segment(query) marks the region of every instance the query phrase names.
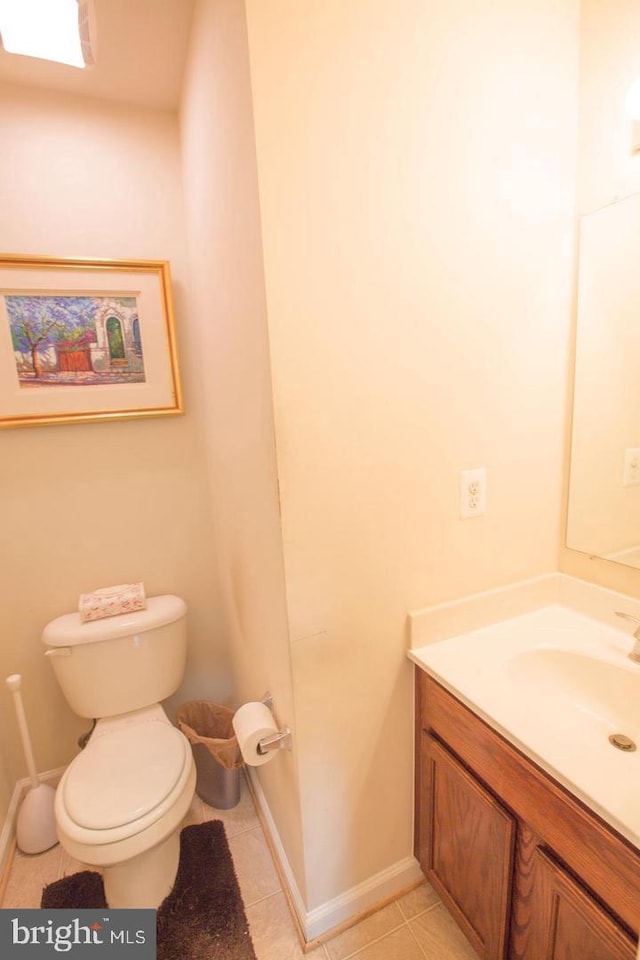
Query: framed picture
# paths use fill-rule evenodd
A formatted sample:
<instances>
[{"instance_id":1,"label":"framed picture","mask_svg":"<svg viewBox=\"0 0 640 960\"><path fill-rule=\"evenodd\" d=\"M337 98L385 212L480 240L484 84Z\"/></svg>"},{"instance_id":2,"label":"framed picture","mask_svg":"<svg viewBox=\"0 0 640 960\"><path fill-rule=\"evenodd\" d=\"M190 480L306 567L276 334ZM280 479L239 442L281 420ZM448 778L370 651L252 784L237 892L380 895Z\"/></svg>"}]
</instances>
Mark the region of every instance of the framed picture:
<instances>
[{"instance_id":1,"label":"framed picture","mask_svg":"<svg viewBox=\"0 0 640 960\"><path fill-rule=\"evenodd\" d=\"M0 427L87 422L183 414L173 315L169 264L165 261L113 261L89 259L61 259L0 254Z\"/></svg>"}]
</instances>

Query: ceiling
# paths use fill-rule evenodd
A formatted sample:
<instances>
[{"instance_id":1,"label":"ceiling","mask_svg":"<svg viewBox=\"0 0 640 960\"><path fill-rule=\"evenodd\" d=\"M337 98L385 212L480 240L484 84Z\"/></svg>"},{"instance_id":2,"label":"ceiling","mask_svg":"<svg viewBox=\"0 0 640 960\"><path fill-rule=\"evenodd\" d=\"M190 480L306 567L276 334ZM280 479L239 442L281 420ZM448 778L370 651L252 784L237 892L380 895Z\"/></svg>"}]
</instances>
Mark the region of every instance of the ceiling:
<instances>
[{"instance_id":1,"label":"ceiling","mask_svg":"<svg viewBox=\"0 0 640 960\"><path fill-rule=\"evenodd\" d=\"M97 26L97 63L84 70L27 57L8 54L0 48L0 84L11 83L169 110L177 109L183 72L187 51L194 0L94 0L95 18Z\"/></svg>"}]
</instances>

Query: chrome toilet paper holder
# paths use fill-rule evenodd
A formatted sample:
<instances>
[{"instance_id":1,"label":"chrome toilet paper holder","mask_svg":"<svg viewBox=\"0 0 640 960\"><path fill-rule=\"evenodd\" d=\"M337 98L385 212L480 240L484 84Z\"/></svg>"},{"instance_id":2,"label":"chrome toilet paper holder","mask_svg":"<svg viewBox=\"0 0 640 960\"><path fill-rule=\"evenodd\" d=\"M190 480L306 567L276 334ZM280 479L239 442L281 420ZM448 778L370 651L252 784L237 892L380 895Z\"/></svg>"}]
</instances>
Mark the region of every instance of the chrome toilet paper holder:
<instances>
[{"instance_id":1,"label":"chrome toilet paper holder","mask_svg":"<svg viewBox=\"0 0 640 960\"><path fill-rule=\"evenodd\" d=\"M257 753L262 756L270 752L281 749L292 750L292 737L290 728L284 726L282 729L270 736L262 738L258 743L257 748ZM264 704L270 711L273 715L273 697L268 691L263 697L260 702Z\"/></svg>"}]
</instances>

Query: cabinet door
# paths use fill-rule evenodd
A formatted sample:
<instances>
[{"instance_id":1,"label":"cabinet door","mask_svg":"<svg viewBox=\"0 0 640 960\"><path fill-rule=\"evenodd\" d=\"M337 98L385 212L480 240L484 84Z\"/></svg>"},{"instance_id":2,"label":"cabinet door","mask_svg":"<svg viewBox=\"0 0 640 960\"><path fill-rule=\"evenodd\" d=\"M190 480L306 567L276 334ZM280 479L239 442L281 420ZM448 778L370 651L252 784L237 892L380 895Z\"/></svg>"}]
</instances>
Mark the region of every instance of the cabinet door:
<instances>
[{"instance_id":1,"label":"cabinet door","mask_svg":"<svg viewBox=\"0 0 640 960\"><path fill-rule=\"evenodd\" d=\"M535 858L530 924L527 931L525 960L634 960L636 953L635 941L578 882L538 847Z\"/></svg>"},{"instance_id":2,"label":"cabinet door","mask_svg":"<svg viewBox=\"0 0 640 960\"><path fill-rule=\"evenodd\" d=\"M515 821L492 796L441 743L425 732L422 740L421 829L419 854L423 870L467 936L476 951L483 960L501 960L505 957L510 903L510 889L515 833Z\"/></svg>"}]
</instances>

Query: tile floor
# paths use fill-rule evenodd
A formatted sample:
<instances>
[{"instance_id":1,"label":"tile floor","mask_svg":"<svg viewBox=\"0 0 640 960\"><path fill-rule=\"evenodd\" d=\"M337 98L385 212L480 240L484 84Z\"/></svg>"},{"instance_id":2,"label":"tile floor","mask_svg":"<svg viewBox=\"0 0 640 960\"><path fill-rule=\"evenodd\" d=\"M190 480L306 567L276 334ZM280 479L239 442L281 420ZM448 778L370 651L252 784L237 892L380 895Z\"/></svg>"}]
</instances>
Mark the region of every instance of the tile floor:
<instances>
[{"instance_id":1,"label":"tile floor","mask_svg":"<svg viewBox=\"0 0 640 960\"><path fill-rule=\"evenodd\" d=\"M382 908L364 920L305 954L317 960L457 960L476 960L476 955L451 919L432 888L425 883L408 894ZM240 804L228 811L214 810L196 796L184 825L220 818L224 823L258 960L300 960L304 957L273 862L247 787L243 782ZM42 886L85 867L70 857L59 845L36 857L16 853L1 906L6 908L39 907Z\"/></svg>"}]
</instances>

